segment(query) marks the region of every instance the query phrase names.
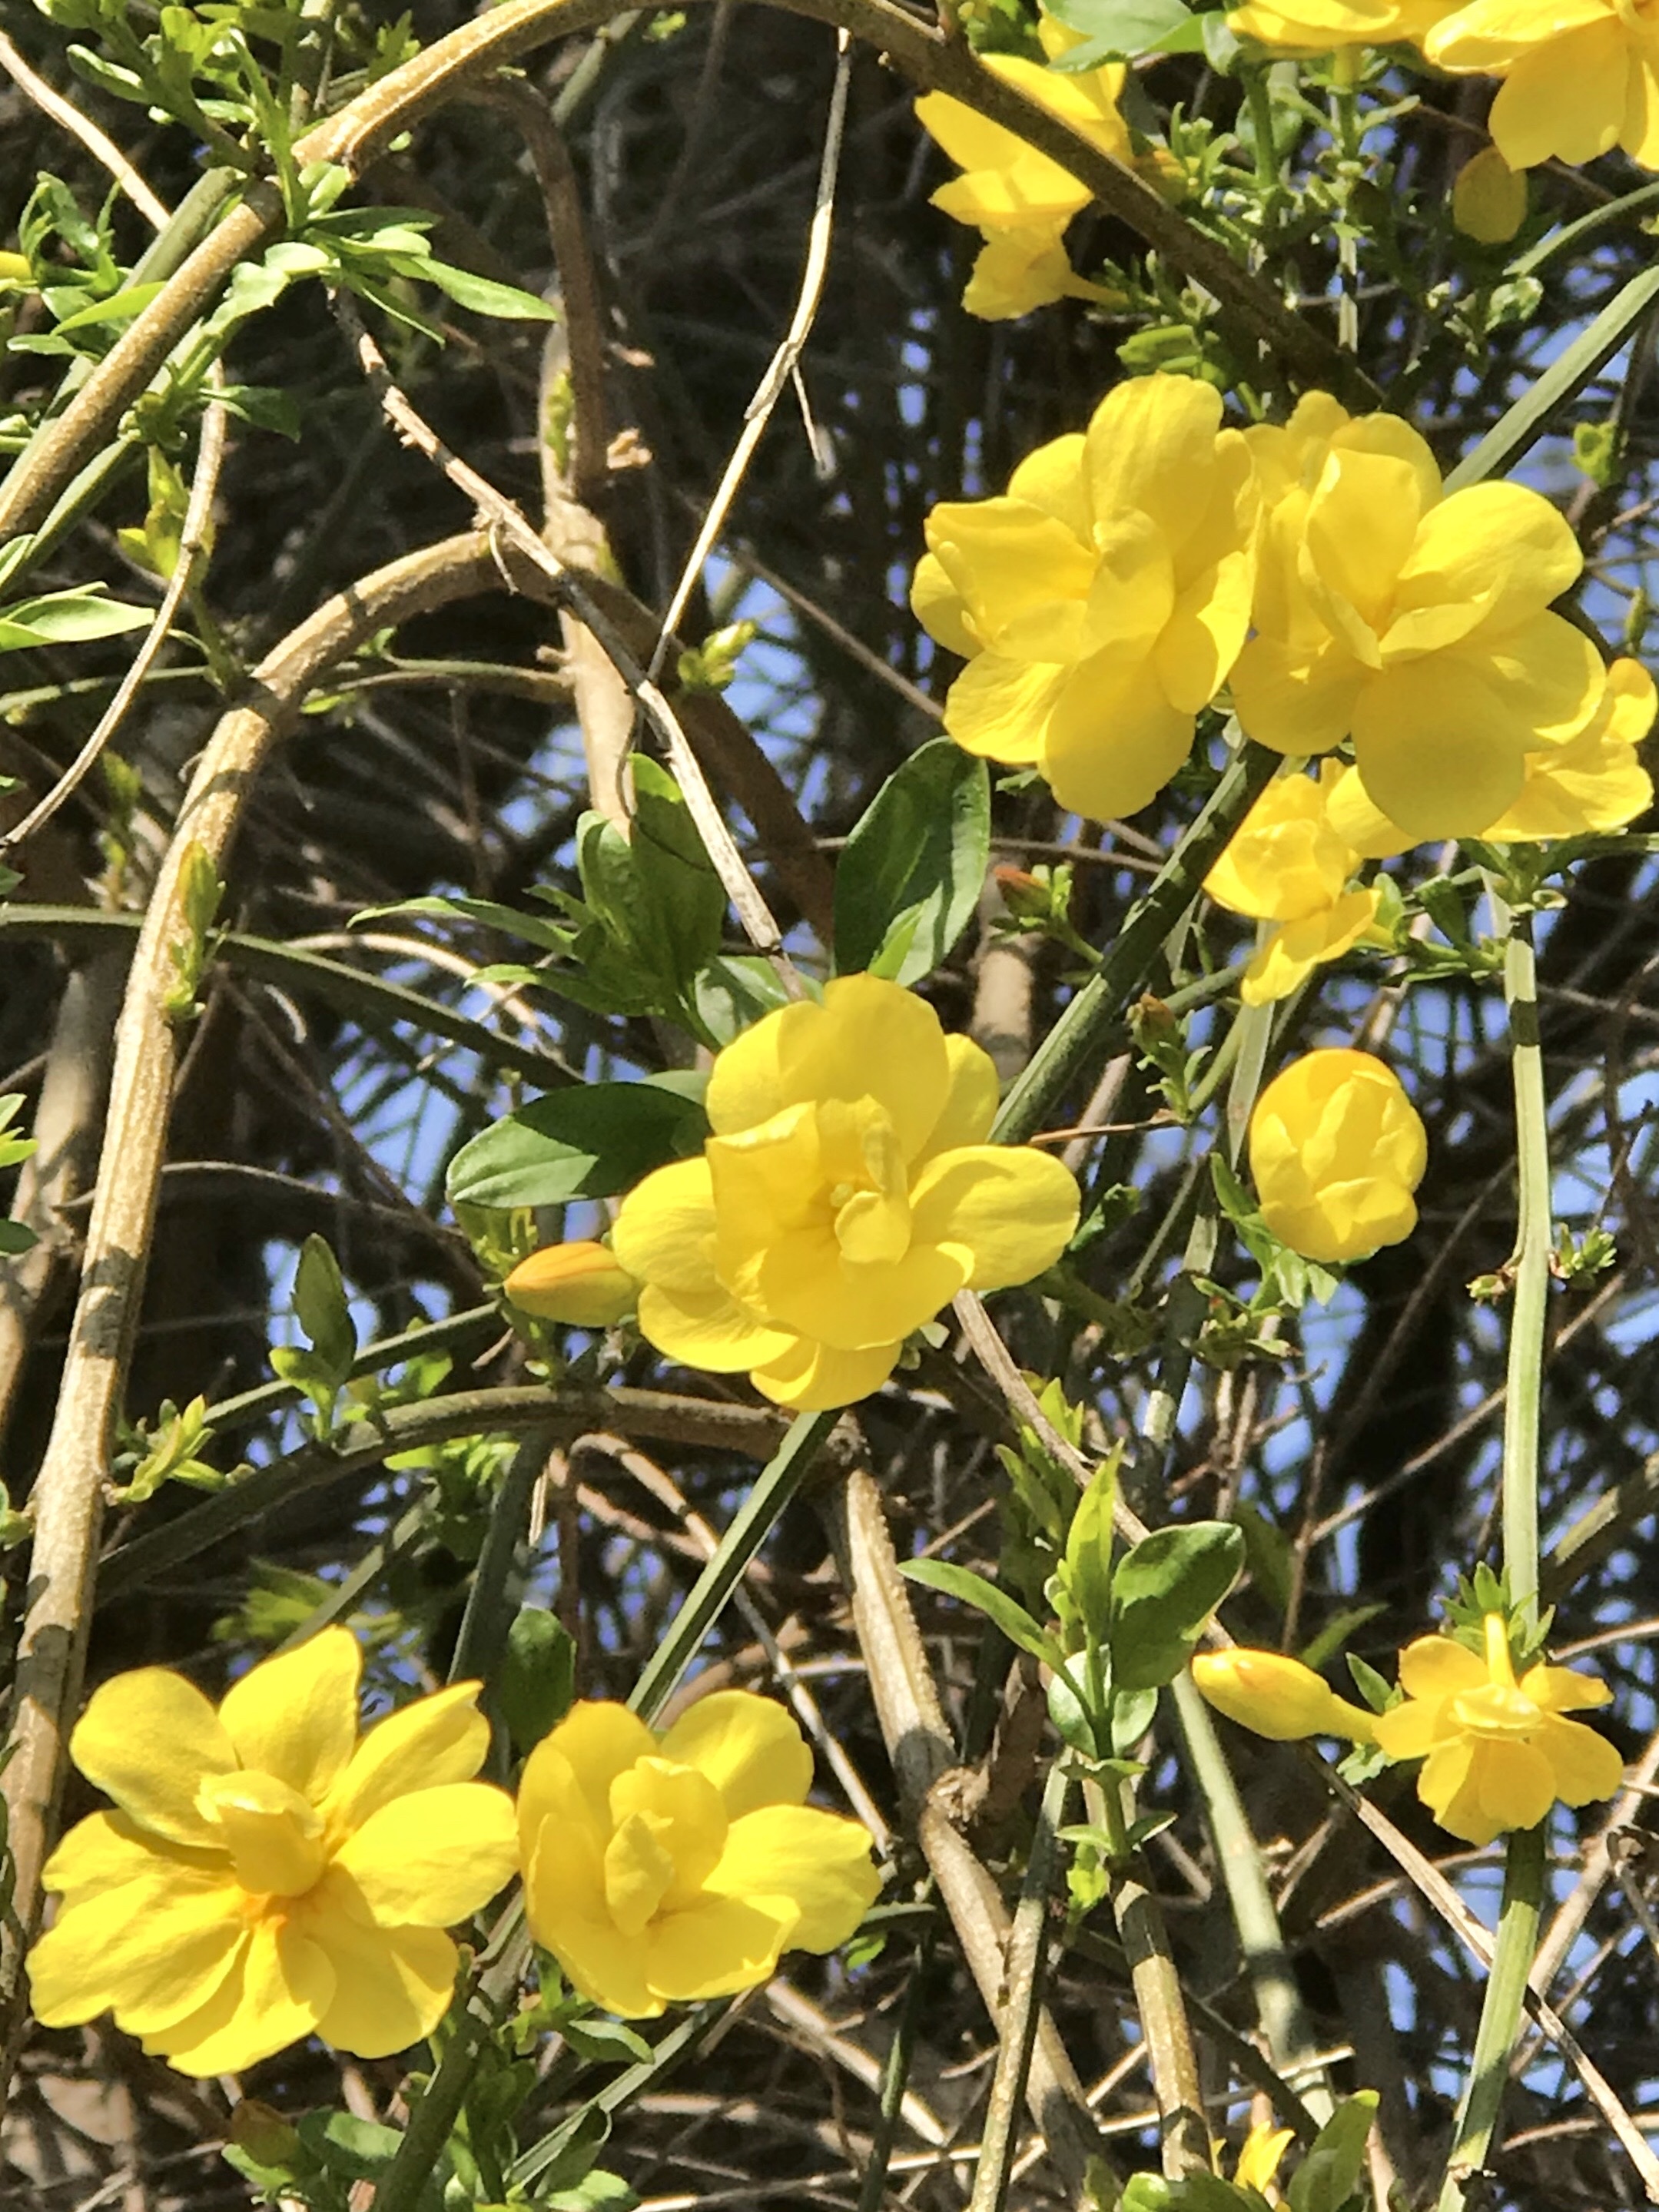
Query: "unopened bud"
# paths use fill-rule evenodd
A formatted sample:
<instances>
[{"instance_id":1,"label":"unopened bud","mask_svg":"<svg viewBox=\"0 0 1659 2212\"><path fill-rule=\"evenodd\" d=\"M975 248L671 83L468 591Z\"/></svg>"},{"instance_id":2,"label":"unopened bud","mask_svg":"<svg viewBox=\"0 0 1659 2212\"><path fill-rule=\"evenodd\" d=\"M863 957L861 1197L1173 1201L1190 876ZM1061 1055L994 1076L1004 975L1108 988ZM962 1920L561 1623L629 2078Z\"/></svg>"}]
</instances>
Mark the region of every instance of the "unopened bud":
<instances>
[{"instance_id":1,"label":"unopened bud","mask_svg":"<svg viewBox=\"0 0 1659 2212\"><path fill-rule=\"evenodd\" d=\"M503 1287L513 1304L538 1318L586 1328L605 1328L621 1319L635 1305L640 1287L636 1279L622 1267L606 1246L592 1240L576 1240L544 1248L522 1261L507 1277Z\"/></svg>"},{"instance_id":2,"label":"unopened bud","mask_svg":"<svg viewBox=\"0 0 1659 2212\"><path fill-rule=\"evenodd\" d=\"M301 2147L301 2139L294 2127L274 2108L256 2100L244 2099L238 2103L230 2118L229 2141L264 2167L279 2168L289 2164Z\"/></svg>"},{"instance_id":3,"label":"unopened bud","mask_svg":"<svg viewBox=\"0 0 1659 2212\"><path fill-rule=\"evenodd\" d=\"M1286 1655L1251 1649L1236 1648L1195 1656L1191 1664L1194 1681L1207 1702L1237 1723L1270 1740L1285 1742L1319 1734L1345 1736L1355 1741L1370 1741L1374 1732L1371 1717L1338 1697L1315 1671Z\"/></svg>"},{"instance_id":4,"label":"unopened bud","mask_svg":"<svg viewBox=\"0 0 1659 2212\"><path fill-rule=\"evenodd\" d=\"M1528 185L1525 173L1512 170L1495 146L1487 146L1474 155L1459 171L1453 187L1452 211L1455 228L1482 245L1502 245L1512 240L1526 218L1528 209Z\"/></svg>"}]
</instances>

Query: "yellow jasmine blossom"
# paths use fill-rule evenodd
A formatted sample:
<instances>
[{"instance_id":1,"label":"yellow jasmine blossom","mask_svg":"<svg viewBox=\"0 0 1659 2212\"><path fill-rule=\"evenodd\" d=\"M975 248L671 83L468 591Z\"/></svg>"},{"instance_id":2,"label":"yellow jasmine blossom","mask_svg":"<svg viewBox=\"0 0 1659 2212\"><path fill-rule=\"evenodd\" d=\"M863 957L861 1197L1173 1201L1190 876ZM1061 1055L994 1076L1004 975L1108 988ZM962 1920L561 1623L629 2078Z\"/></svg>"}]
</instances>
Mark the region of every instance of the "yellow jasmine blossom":
<instances>
[{"instance_id":1,"label":"yellow jasmine blossom","mask_svg":"<svg viewBox=\"0 0 1659 2212\"><path fill-rule=\"evenodd\" d=\"M1289 1741L1316 1735L1335 1735L1362 1744L1374 1740L1374 1715L1338 1696L1318 1673L1285 1654L1243 1647L1196 1655L1190 1664L1194 1682L1207 1702L1234 1721L1272 1741Z\"/></svg>"},{"instance_id":2,"label":"yellow jasmine blossom","mask_svg":"<svg viewBox=\"0 0 1659 2212\"><path fill-rule=\"evenodd\" d=\"M472 1780L488 1749L489 1726L473 1708L477 1683L460 1684L395 1711L357 1740L360 1648L346 1629L331 1626L294 1651L259 1663L236 1683L217 1708L181 1675L154 1667L120 1674L96 1690L70 1742L75 1764L116 1803L72 1828L46 1864L45 1887L62 1895L56 1921L29 1956L34 2012L47 2027L82 2023L104 2012L182 2071L199 2076L240 2070L311 2033L363 2057L395 2053L428 2034L449 2003L459 1955L445 1929L479 1910L514 1872L513 1803L505 1792Z\"/></svg>"},{"instance_id":3,"label":"yellow jasmine blossom","mask_svg":"<svg viewBox=\"0 0 1659 2212\"><path fill-rule=\"evenodd\" d=\"M940 644L969 659L945 699L945 727L966 750L1012 764L1039 766L1061 805L1097 819L1133 813L1150 802L1181 767L1191 748L1196 712L1215 696L1243 647L1249 620L1258 499L1250 452L1243 433L1221 429L1221 395L1193 377L1159 374L1119 385L1095 411L1086 434L1069 434L1039 448L1016 468L1005 496L936 506L926 522L928 550L917 567L911 602L918 618Z\"/></svg>"},{"instance_id":4,"label":"yellow jasmine blossom","mask_svg":"<svg viewBox=\"0 0 1659 2212\"><path fill-rule=\"evenodd\" d=\"M1059 1161L1033 1149L987 1144L997 1104L997 1077L989 1056L965 1037L947 1037L927 1002L888 981L860 974L830 982L822 1004L803 1001L771 1013L718 1054L705 1100L713 1131L701 1158L657 1170L625 1198L612 1231L617 1261L641 1280L640 1328L667 1356L716 1372L748 1370L756 1387L773 1401L800 1410L843 1406L878 1389L893 1370L906 1340L964 1288L985 1291L1028 1281L1057 1260L1077 1225L1076 1182Z\"/></svg>"},{"instance_id":5,"label":"yellow jasmine blossom","mask_svg":"<svg viewBox=\"0 0 1659 2212\"><path fill-rule=\"evenodd\" d=\"M1480 149L1460 168L1453 186L1452 211L1455 228L1481 244L1499 245L1513 240L1526 218L1529 195L1525 173L1512 168L1495 145Z\"/></svg>"},{"instance_id":6,"label":"yellow jasmine blossom","mask_svg":"<svg viewBox=\"0 0 1659 2212\"><path fill-rule=\"evenodd\" d=\"M533 1933L583 1995L608 2011L629 2019L656 2016L669 2004L728 1995L768 1980L785 1948L830 1952L850 1937L880 1887L860 1823L805 1806L813 1757L791 1716L775 1702L739 1690L702 1697L661 1737L622 1705L580 1702L529 1757L522 1778L518 1810L527 1917Z\"/></svg>"},{"instance_id":7,"label":"yellow jasmine blossom","mask_svg":"<svg viewBox=\"0 0 1659 2212\"><path fill-rule=\"evenodd\" d=\"M1638 662L1621 657L1607 669L1602 702L1583 732L1564 745L1527 756L1522 791L1510 808L1480 834L1492 842L1521 843L1615 830L1646 811L1653 799L1652 781L1639 760L1638 746L1652 726L1659 700L1652 677ZM1372 803L1356 769L1347 769L1338 778L1328 799L1328 815L1334 830L1363 855L1385 858L1407 850L1414 840Z\"/></svg>"},{"instance_id":8,"label":"yellow jasmine blossom","mask_svg":"<svg viewBox=\"0 0 1659 2212\"><path fill-rule=\"evenodd\" d=\"M1446 1635L1419 1638L1401 1654L1399 1679L1406 1701L1376 1719L1376 1741L1394 1760L1425 1759L1418 1781L1418 1796L1446 1832L1474 1844L1486 1844L1504 1832L1534 1827L1558 1799L1574 1808L1612 1796L1620 1786L1624 1765L1616 1747L1592 1729L1561 1715L1607 1705L1611 1694L1605 1684L1570 1669L1537 1663L1517 1683L1504 1618L1492 1613L1485 1617L1485 1657Z\"/></svg>"},{"instance_id":9,"label":"yellow jasmine blossom","mask_svg":"<svg viewBox=\"0 0 1659 2212\"><path fill-rule=\"evenodd\" d=\"M1258 1006L1281 1000L1299 987L1317 964L1340 957L1376 927L1381 896L1376 890L1347 889L1360 858L1334 830L1326 810L1328 799L1342 772L1336 763L1327 763L1317 781L1301 775L1280 776L1264 791L1206 878L1204 888L1213 901L1237 914L1281 925L1259 947L1247 968L1240 993L1245 1005Z\"/></svg>"},{"instance_id":10,"label":"yellow jasmine blossom","mask_svg":"<svg viewBox=\"0 0 1659 2212\"><path fill-rule=\"evenodd\" d=\"M933 194L933 204L957 221L979 229L986 240L963 301L969 312L987 319L1011 319L1068 295L1109 301L1115 295L1075 276L1060 241L1066 224L1091 202L1091 191L1060 164L1012 131L945 93L929 93L916 101L916 118L963 173ZM1128 71L1122 63L1066 76L1022 57L993 54L981 57L984 68L1070 125L1100 151L1128 167L1135 162L1128 131L1118 106ZM1044 15L1037 30L1046 57L1054 61L1082 41L1082 34Z\"/></svg>"},{"instance_id":11,"label":"yellow jasmine blossom","mask_svg":"<svg viewBox=\"0 0 1659 2212\"><path fill-rule=\"evenodd\" d=\"M1273 2204L1281 2201L1274 2185L1278 2171L1286 2149L1295 2139L1295 2130L1288 2128L1275 2129L1263 2123L1252 2127L1239 2153L1233 2177L1236 2185L1255 2190Z\"/></svg>"},{"instance_id":12,"label":"yellow jasmine blossom","mask_svg":"<svg viewBox=\"0 0 1659 2212\"><path fill-rule=\"evenodd\" d=\"M573 1240L539 1249L518 1264L504 1280L503 1288L510 1302L537 1317L588 1329L608 1327L633 1310L640 1288L635 1278L620 1267L605 1244L592 1240Z\"/></svg>"},{"instance_id":13,"label":"yellow jasmine blossom","mask_svg":"<svg viewBox=\"0 0 1659 2212\"><path fill-rule=\"evenodd\" d=\"M1582 556L1568 524L1540 494L1513 483L1482 483L1446 496L1430 448L1402 420L1382 414L1337 422L1335 404L1324 398L1281 433L1249 434L1272 499L1255 605L1256 632L1231 674L1233 702L1245 730L1285 754L1322 754L1352 732L1358 768L1371 800L1417 840L1481 834L1519 795L1528 753L1564 744L1583 730L1601 700L1606 674L1589 638L1548 608L1581 574Z\"/></svg>"},{"instance_id":14,"label":"yellow jasmine blossom","mask_svg":"<svg viewBox=\"0 0 1659 2212\"><path fill-rule=\"evenodd\" d=\"M1402 42L1419 42L1445 10L1443 0L1290 0L1287 5L1274 5L1273 0L1250 0L1250 3L1228 13L1227 27L1262 45L1312 56L1353 46L1377 46Z\"/></svg>"},{"instance_id":15,"label":"yellow jasmine blossom","mask_svg":"<svg viewBox=\"0 0 1659 2212\"><path fill-rule=\"evenodd\" d=\"M1285 1244L1310 1260L1326 1264L1358 1260L1409 1236L1417 1222L1413 1194L1426 1165L1426 1135L1423 1123L1393 1072L1371 1054L1345 1048L1324 1048L1291 1062L1262 1092L1251 1119L1248 1139L1250 1167L1266 1224Z\"/></svg>"},{"instance_id":16,"label":"yellow jasmine blossom","mask_svg":"<svg viewBox=\"0 0 1659 2212\"><path fill-rule=\"evenodd\" d=\"M1624 0L1554 0L1546 7L1529 0L1475 0L1474 4L1444 15L1423 41L1431 62L1453 73L1497 76L1503 79L1488 120L1492 139L1512 169L1526 169L1554 157L1571 164L1589 161L1618 146L1646 167L1659 167L1659 43L1645 9Z\"/></svg>"}]
</instances>

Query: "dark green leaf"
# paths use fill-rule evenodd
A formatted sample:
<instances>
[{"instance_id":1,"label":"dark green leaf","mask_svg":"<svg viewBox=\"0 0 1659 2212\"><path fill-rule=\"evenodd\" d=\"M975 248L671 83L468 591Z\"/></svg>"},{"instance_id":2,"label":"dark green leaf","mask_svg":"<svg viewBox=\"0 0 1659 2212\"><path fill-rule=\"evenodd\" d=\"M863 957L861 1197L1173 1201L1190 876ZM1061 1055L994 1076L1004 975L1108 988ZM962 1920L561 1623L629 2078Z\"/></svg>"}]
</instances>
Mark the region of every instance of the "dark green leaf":
<instances>
[{"instance_id":1,"label":"dark green leaf","mask_svg":"<svg viewBox=\"0 0 1659 2212\"><path fill-rule=\"evenodd\" d=\"M495 1682L495 1704L515 1749L526 1753L550 1732L568 1709L574 1694L576 1651L574 1640L556 1615L546 1609L522 1607L509 1627L507 1644Z\"/></svg>"},{"instance_id":2,"label":"dark green leaf","mask_svg":"<svg viewBox=\"0 0 1659 2212\"><path fill-rule=\"evenodd\" d=\"M38 1241L37 1234L25 1224L0 1218L0 1255L13 1256L32 1249Z\"/></svg>"},{"instance_id":3,"label":"dark green leaf","mask_svg":"<svg viewBox=\"0 0 1659 2212\"><path fill-rule=\"evenodd\" d=\"M901 1563L901 1572L908 1578L984 1613L1015 1645L1054 1667L1060 1664L1062 1656L1056 1643L1012 1597L974 1571L941 1561L923 1559Z\"/></svg>"},{"instance_id":4,"label":"dark green leaf","mask_svg":"<svg viewBox=\"0 0 1659 2212\"><path fill-rule=\"evenodd\" d=\"M1303 2158L1285 2194L1291 2212L1339 2212L1347 2199L1358 2192L1367 2144L1378 2100L1375 2092L1362 2091L1340 2106Z\"/></svg>"},{"instance_id":5,"label":"dark green leaf","mask_svg":"<svg viewBox=\"0 0 1659 2212\"><path fill-rule=\"evenodd\" d=\"M337 1261L325 1240L313 1233L302 1244L295 1280L293 1308L324 1369L342 1382L349 1376L356 1354L357 1341Z\"/></svg>"},{"instance_id":6,"label":"dark green leaf","mask_svg":"<svg viewBox=\"0 0 1659 2212\"><path fill-rule=\"evenodd\" d=\"M464 1145L450 1165L446 1188L450 1202L498 1208L556 1206L577 1199L609 1197L627 1189L655 1167L697 1152L708 1129L700 1103L659 1081L633 1084L597 1084L538 1097Z\"/></svg>"},{"instance_id":7,"label":"dark green leaf","mask_svg":"<svg viewBox=\"0 0 1659 2212\"><path fill-rule=\"evenodd\" d=\"M1203 42L1202 19L1176 0L1056 0L1049 11L1067 26L1085 34L1086 44L1066 53L1057 65L1066 74L1096 66L1110 58L1133 58L1151 52L1175 53L1200 51Z\"/></svg>"},{"instance_id":8,"label":"dark green leaf","mask_svg":"<svg viewBox=\"0 0 1659 2212\"><path fill-rule=\"evenodd\" d=\"M1186 1663L1208 1619L1238 1577L1245 1549L1241 1532L1230 1523L1200 1522L1156 1531L1124 1554L1113 1577L1114 1616L1111 1634L1115 1680L1120 1690L1157 1687L1170 1680Z\"/></svg>"},{"instance_id":9,"label":"dark green leaf","mask_svg":"<svg viewBox=\"0 0 1659 2212\"><path fill-rule=\"evenodd\" d=\"M721 955L707 963L695 981L695 1010L718 1048L730 1042L738 1033L790 1001L775 963L758 955Z\"/></svg>"},{"instance_id":10,"label":"dark green leaf","mask_svg":"<svg viewBox=\"0 0 1659 2212\"><path fill-rule=\"evenodd\" d=\"M887 781L852 833L837 866L835 900L835 952L839 973L869 969L896 923L908 928L908 908L921 908L893 980L907 984L927 974L946 957L974 913L982 888L989 854L989 786L985 765L943 737L921 747Z\"/></svg>"},{"instance_id":11,"label":"dark green leaf","mask_svg":"<svg viewBox=\"0 0 1659 2212\"><path fill-rule=\"evenodd\" d=\"M643 2037L623 2022L596 2016L560 2022L560 2034L580 2056L598 2063L619 2063L623 2059L640 2063L648 2063L653 2056L652 2048Z\"/></svg>"},{"instance_id":12,"label":"dark green leaf","mask_svg":"<svg viewBox=\"0 0 1659 2212\"><path fill-rule=\"evenodd\" d=\"M636 755L633 764L635 804L630 849L633 865L653 933L659 932L670 972L684 991L690 992L699 971L719 953L726 911L726 895L675 780L656 763Z\"/></svg>"}]
</instances>

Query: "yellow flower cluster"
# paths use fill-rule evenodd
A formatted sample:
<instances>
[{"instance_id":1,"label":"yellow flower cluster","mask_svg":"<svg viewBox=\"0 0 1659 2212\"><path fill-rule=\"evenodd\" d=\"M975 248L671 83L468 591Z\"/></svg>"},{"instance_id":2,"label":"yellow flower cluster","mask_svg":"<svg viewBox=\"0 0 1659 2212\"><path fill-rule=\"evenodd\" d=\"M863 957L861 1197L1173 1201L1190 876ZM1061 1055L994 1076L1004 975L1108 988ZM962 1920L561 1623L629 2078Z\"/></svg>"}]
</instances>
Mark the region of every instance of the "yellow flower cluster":
<instances>
[{"instance_id":1,"label":"yellow flower cluster","mask_svg":"<svg viewBox=\"0 0 1659 2212\"><path fill-rule=\"evenodd\" d=\"M1617 1747L1565 1714L1606 1705L1611 1695L1603 1683L1567 1668L1538 1662L1517 1680L1504 1616L1486 1614L1482 1652L1448 1635L1415 1639L1399 1656L1400 1701L1381 1714L1370 1714L1335 1696L1317 1674L1285 1655L1243 1649L1198 1656L1192 1663L1194 1680L1206 1700L1234 1721L1274 1741L1329 1734L1376 1746L1393 1761L1422 1760L1417 1794L1443 1828L1463 1841L1484 1846L1503 1832L1536 1826L1558 1800L1574 1808L1608 1797L1619 1789L1623 1769Z\"/></svg>"},{"instance_id":2,"label":"yellow flower cluster","mask_svg":"<svg viewBox=\"0 0 1659 2212\"><path fill-rule=\"evenodd\" d=\"M713 1132L702 1157L656 1170L624 1199L612 1232L617 1262L640 1281L639 1327L667 1356L714 1372L746 1371L763 1395L797 1410L836 1407L877 1390L896 1365L906 1341L965 1287L982 1292L1028 1281L1056 1261L1076 1228L1079 1200L1073 1176L1059 1161L1034 1149L988 1144L999 1089L990 1057L967 1038L946 1036L927 1002L891 982L858 974L830 982L822 1002L803 1001L769 1014L717 1055L705 1102Z\"/></svg>"},{"instance_id":3,"label":"yellow flower cluster","mask_svg":"<svg viewBox=\"0 0 1659 2212\"><path fill-rule=\"evenodd\" d=\"M1227 685L1247 734L1289 756L1323 755L1352 737L1358 784L1374 814L1399 827L1401 844L1457 836L1553 836L1632 817L1650 793L1632 751L1654 695L1639 670L1607 671L1584 633L1551 608L1581 575L1583 557L1565 520L1530 488L1491 483L1447 494L1430 448L1405 422L1383 413L1354 419L1328 394L1307 395L1285 425L1224 429L1219 395L1197 379L1161 373L1119 386L1097 410L1086 433L1055 439L1019 465L1005 495L933 508L911 604L933 638L968 661L945 698L945 729L966 750L1042 771L1060 805L1096 819L1132 813L1154 799L1188 756L1197 714ZM1361 908L1344 905L1330 828L1359 856L1374 847L1317 820L1317 799L1276 791L1255 827L1303 848L1310 872L1277 889L1237 854L1220 870L1226 903L1288 926L1281 951L1255 981L1327 957Z\"/></svg>"},{"instance_id":4,"label":"yellow flower cluster","mask_svg":"<svg viewBox=\"0 0 1659 2212\"><path fill-rule=\"evenodd\" d=\"M835 1949L853 1933L879 1887L861 1825L805 1806L813 1759L793 1718L772 1701L742 1691L698 1700L661 1740L621 1705L579 1704L530 1756L515 1813L508 1793L474 1779L489 1744L471 1681L397 1710L357 1739L360 1648L347 1630L331 1626L294 1651L255 1665L216 1708L181 1675L157 1668L118 1675L95 1692L70 1741L75 1764L115 1802L73 1827L46 1864L44 1886L60 1897L56 1920L28 1959L34 2012L45 2026L77 2025L105 2013L183 2072L200 2076L240 2070L310 2034L362 2057L396 2053L431 2033L451 2000L459 1955L447 1929L480 1910L521 1865L531 1929L593 2002L630 2017L659 2013L667 2002L731 1993L769 1978L783 1948Z\"/></svg>"},{"instance_id":5,"label":"yellow flower cluster","mask_svg":"<svg viewBox=\"0 0 1659 2212\"><path fill-rule=\"evenodd\" d=\"M1281 776L1261 794L1204 882L1209 897L1237 914L1278 925L1249 962L1240 991L1245 1005L1276 1002L1297 988L1317 964L1337 959L1376 929L1381 894L1349 886L1362 856L1338 834L1330 819L1329 800L1343 772L1336 763L1326 763L1317 781L1301 775Z\"/></svg>"}]
</instances>

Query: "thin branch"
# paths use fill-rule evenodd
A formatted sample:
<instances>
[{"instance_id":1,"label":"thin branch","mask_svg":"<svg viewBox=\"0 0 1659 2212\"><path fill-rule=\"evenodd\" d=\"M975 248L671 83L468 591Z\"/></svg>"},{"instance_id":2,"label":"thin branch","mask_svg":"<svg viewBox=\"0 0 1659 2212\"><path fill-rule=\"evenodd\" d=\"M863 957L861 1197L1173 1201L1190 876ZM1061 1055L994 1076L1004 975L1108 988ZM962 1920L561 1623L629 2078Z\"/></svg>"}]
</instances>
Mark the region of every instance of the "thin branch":
<instances>
[{"instance_id":1,"label":"thin branch","mask_svg":"<svg viewBox=\"0 0 1659 2212\"><path fill-rule=\"evenodd\" d=\"M0 65L38 108L70 135L112 177L122 191L155 230L161 230L170 222L170 211L106 132L34 72L9 38L0 31Z\"/></svg>"}]
</instances>

